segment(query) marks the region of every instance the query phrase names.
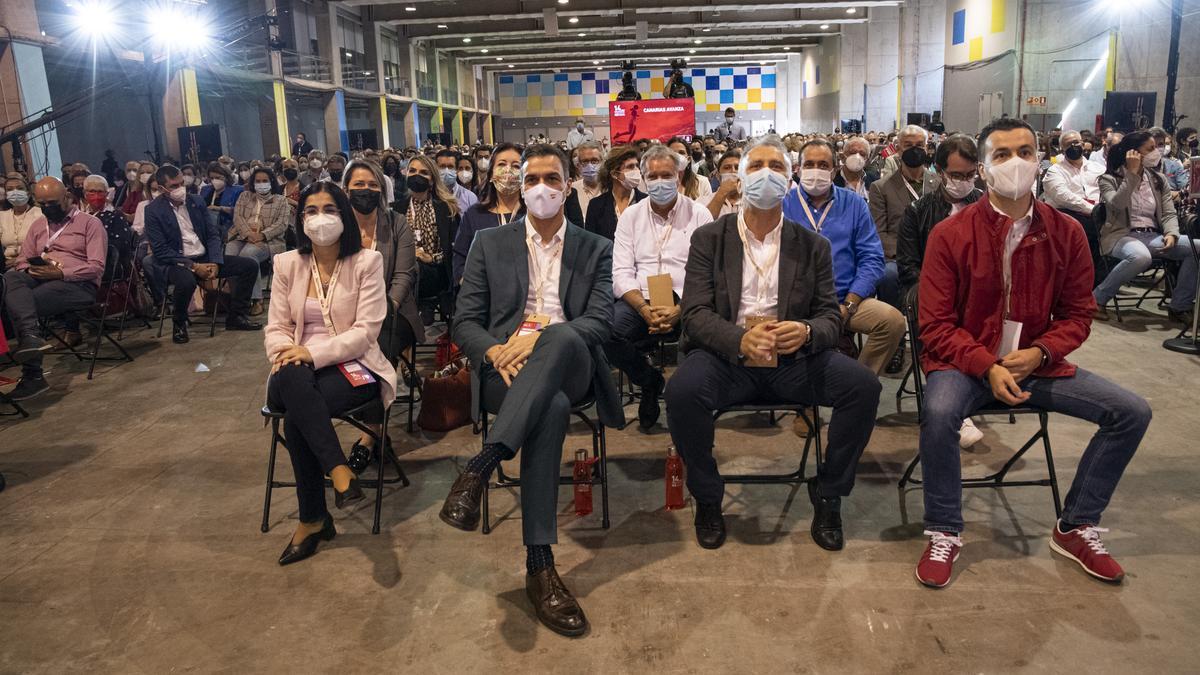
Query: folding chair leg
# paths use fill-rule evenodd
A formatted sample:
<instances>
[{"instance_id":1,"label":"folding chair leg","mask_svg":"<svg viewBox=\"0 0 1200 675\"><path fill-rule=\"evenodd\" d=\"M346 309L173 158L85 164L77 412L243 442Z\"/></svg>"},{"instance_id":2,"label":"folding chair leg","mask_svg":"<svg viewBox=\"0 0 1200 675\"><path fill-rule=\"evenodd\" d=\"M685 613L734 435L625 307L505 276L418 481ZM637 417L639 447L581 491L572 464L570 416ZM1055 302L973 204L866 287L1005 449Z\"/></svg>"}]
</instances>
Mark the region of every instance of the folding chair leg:
<instances>
[{"instance_id":1,"label":"folding chair leg","mask_svg":"<svg viewBox=\"0 0 1200 675\"><path fill-rule=\"evenodd\" d=\"M1048 430L1048 416L1045 412L1038 415L1041 427L1040 434L1042 438L1046 459L1050 485L1057 519L1062 517L1062 509L1059 488L1051 447Z\"/></svg>"},{"instance_id":2,"label":"folding chair leg","mask_svg":"<svg viewBox=\"0 0 1200 675\"><path fill-rule=\"evenodd\" d=\"M374 535L380 533L380 526L384 480L384 455L387 454L388 428L389 413L385 410L380 434L375 440L378 448L377 461L378 477L376 483L376 495L372 533Z\"/></svg>"},{"instance_id":3,"label":"folding chair leg","mask_svg":"<svg viewBox=\"0 0 1200 675\"><path fill-rule=\"evenodd\" d=\"M163 291L163 299L160 306L160 319L156 338L161 338L163 334L168 296L168 289L164 288Z\"/></svg>"},{"instance_id":4,"label":"folding chair leg","mask_svg":"<svg viewBox=\"0 0 1200 675\"><path fill-rule=\"evenodd\" d=\"M216 286L212 312L210 318L210 328L209 337L215 337L217 316L220 300L220 293L223 282L224 281L219 279Z\"/></svg>"},{"instance_id":5,"label":"folding chair leg","mask_svg":"<svg viewBox=\"0 0 1200 675\"><path fill-rule=\"evenodd\" d=\"M275 464L277 453L277 447L279 439L279 424L280 420L277 418L271 418L272 437L270 450L263 510L263 514L261 526L261 532L266 533L269 529L268 523L274 479Z\"/></svg>"},{"instance_id":6,"label":"folding chair leg","mask_svg":"<svg viewBox=\"0 0 1200 675\"><path fill-rule=\"evenodd\" d=\"M594 449L598 448L599 458L599 473L602 502L602 528L609 529L610 525L607 469L606 454L606 438L603 425L597 421L597 426L593 434Z\"/></svg>"},{"instance_id":7,"label":"folding chair leg","mask_svg":"<svg viewBox=\"0 0 1200 675\"><path fill-rule=\"evenodd\" d=\"M491 531L489 511L489 500L490 486L486 484L482 492L481 509L482 533L487 536ZM485 482L490 482L490 476Z\"/></svg>"},{"instance_id":8,"label":"folding chair leg","mask_svg":"<svg viewBox=\"0 0 1200 675\"><path fill-rule=\"evenodd\" d=\"M919 482L912 479L912 475L920 461L919 452L911 461L908 465L903 475L898 484L898 488L903 491L906 485L910 482L917 484Z\"/></svg>"}]
</instances>

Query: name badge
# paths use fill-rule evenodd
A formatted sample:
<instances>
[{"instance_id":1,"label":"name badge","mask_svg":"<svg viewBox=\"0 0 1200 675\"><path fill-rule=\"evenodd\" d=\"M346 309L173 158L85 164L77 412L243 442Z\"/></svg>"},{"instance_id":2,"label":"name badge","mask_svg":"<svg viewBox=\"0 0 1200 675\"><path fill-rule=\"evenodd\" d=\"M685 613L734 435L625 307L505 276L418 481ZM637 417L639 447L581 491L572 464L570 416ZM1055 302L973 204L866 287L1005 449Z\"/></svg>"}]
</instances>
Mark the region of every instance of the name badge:
<instances>
[{"instance_id":1,"label":"name badge","mask_svg":"<svg viewBox=\"0 0 1200 675\"><path fill-rule=\"evenodd\" d=\"M778 354L773 350L769 359L762 360L748 358L744 360L745 367L764 368L773 368L778 366ZM749 331L759 324L773 322L778 318L774 316L747 316L745 328Z\"/></svg>"},{"instance_id":2,"label":"name badge","mask_svg":"<svg viewBox=\"0 0 1200 675\"><path fill-rule=\"evenodd\" d=\"M647 277L647 282L649 293L649 304L654 307L673 307L675 304L673 292L672 277L668 274L658 274Z\"/></svg>"},{"instance_id":3,"label":"name badge","mask_svg":"<svg viewBox=\"0 0 1200 675\"><path fill-rule=\"evenodd\" d=\"M535 313L531 313L524 318L517 332L517 336L523 336L531 334L539 333L550 323L550 319L548 315Z\"/></svg>"},{"instance_id":4,"label":"name badge","mask_svg":"<svg viewBox=\"0 0 1200 675\"><path fill-rule=\"evenodd\" d=\"M997 356L1001 358L1019 349L1019 345L1023 323L1009 320L1005 320L1003 326L1003 331L1001 340L998 349Z\"/></svg>"},{"instance_id":5,"label":"name badge","mask_svg":"<svg viewBox=\"0 0 1200 675\"><path fill-rule=\"evenodd\" d=\"M339 369L353 387L358 387L377 382L372 373L364 367L357 361L349 361L339 364Z\"/></svg>"}]
</instances>

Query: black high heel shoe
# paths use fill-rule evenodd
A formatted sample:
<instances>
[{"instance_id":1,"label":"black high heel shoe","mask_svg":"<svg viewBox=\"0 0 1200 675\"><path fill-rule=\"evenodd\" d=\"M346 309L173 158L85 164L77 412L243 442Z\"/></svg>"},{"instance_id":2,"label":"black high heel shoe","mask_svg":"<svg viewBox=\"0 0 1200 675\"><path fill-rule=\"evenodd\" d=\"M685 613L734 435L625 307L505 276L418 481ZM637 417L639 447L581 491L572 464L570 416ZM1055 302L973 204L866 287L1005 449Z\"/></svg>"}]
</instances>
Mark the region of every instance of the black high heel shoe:
<instances>
[{"instance_id":1,"label":"black high heel shoe","mask_svg":"<svg viewBox=\"0 0 1200 675\"><path fill-rule=\"evenodd\" d=\"M370 464L375 454L374 447L368 448L356 441L351 448L347 462L349 467L356 475L362 473Z\"/></svg>"},{"instance_id":2,"label":"black high heel shoe","mask_svg":"<svg viewBox=\"0 0 1200 675\"><path fill-rule=\"evenodd\" d=\"M357 478L352 478L348 487L344 492L340 492L335 489L335 506L340 509L349 504L362 500L365 496L358 482Z\"/></svg>"},{"instance_id":3,"label":"black high heel shoe","mask_svg":"<svg viewBox=\"0 0 1200 675\"><path fill-rule=\"evenodd\" d=\"M289 543L279 558L278 563L282 566L301 561L315 554L320 540L330 541L337 535L331 516L327 514L321 530L306 537L298 544Z\"/></svg>"}]
</instances>

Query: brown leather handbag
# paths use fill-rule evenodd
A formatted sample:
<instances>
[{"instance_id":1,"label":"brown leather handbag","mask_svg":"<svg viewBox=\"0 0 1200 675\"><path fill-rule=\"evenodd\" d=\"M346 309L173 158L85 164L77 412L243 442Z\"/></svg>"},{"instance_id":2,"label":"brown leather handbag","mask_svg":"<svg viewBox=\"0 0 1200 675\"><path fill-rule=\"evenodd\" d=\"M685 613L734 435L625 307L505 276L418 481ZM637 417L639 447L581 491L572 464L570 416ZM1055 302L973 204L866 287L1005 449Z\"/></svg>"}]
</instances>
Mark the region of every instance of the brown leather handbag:
<instances>
[{"instance_id":1,"label":"brown leather handbag","mask_svg":"<svg viewBox=\"0 0 1200 675\"><path fill-rule=\"evenodd\" d=\"M425 431L447 432L470 423L471 387L469 369L461 359L452 362L437 372L423 379L421 394L421 405L417 421L419 426Z\"/></svg>"}]
</instances>

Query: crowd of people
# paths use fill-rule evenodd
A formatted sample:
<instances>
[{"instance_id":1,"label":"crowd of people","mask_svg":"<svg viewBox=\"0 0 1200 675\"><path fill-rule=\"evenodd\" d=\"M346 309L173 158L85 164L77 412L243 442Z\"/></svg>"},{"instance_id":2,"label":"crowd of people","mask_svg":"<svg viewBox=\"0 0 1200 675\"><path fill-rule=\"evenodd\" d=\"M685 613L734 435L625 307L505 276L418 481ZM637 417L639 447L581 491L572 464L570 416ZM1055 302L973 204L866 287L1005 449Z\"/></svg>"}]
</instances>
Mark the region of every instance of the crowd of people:
<instances>
[{"instance_id":1,"label":"crowd of people","mask_svg":"<svg viewBox=\"0 0 1200 675\"><path fill-rule=\"evenodd\" d=\"M98 174L77 163L31 185L23 175L7 175L0 213L4 252L4 321L23 375L8 397L23 402L47 390L40 363L48 346L40 321L63 319L68 341L81 330L71 314L93 305L107 265L128 265L173 319L172 341L185 344L198 287L229 296L226 329L255 332L265 311L269 406L282 413L296 480L300 521L278 563L303 561L336 533L324 496L328 476L339 509L365 497L356 477L377 449L366 433L345 453L329 419L378 399L366 423L378 426L400 387L401 354L424 341L437 309L472 366L472 408L494 414L480 453L469 460L446 497L439 517L458 530L477 528L485 486L500 463L521 454L521 506L529 598L541 623L564 635L582 635L589 621L554 567L559 469L571 405L592 399L602 425L624 425L614 368L640 389L638 428L649 432L659 421L663 400L672 441L686 465L698 545L713 550L725 542L724 483L713 455L713 411L764 400L830 408L824 463L809 486L814 542L830 551L844 547L841 511L875 424L883 374L899 374L906 367L906 332L920 337L920 367L926 374L919 439L927 541L914 573L925 586L946 586L963 546L960 451L982 437L969 417L987 403L1026 404L1097 423L1050 539L1050 547L1101 580L1118 582L1125 574L1101 541L1100 518L1150 422L1151 410L1142 397L1067 361L1122 287L1160 258L1171 261L1170 321L1189 322L1195 299L1196 260L1180 216L1197 142L1197 130L1038 134L1024 121L1001 117L977 135L935 135L915 125L891 133L770 135L752 140L730 128L712 136L650 140L610 148L579 126L567 142L456 146L325 154L298 134L290 156L240 162L226 155L205 166L127 162L123 174L111 153ZM647 358L660 342L679 343L680 362L667 370Z\"/></svg>"}]
</instances>

